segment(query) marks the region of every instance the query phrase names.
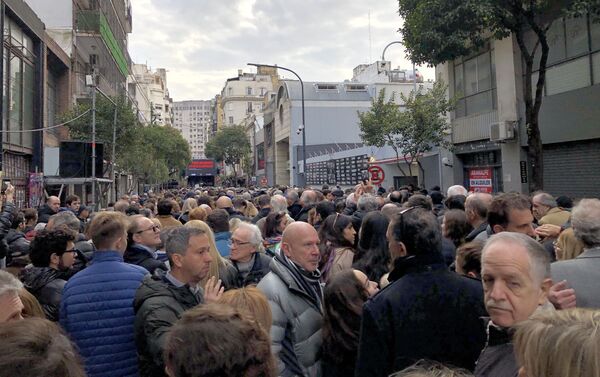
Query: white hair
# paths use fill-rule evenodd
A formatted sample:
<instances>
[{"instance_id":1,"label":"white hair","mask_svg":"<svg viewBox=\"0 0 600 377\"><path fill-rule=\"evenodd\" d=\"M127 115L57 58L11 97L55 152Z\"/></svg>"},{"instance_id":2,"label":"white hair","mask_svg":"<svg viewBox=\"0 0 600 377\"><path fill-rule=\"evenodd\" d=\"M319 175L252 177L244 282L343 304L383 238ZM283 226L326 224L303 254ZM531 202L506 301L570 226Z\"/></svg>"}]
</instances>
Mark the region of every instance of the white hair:
<instances>
[{"instance_id":1,"label":"white hair","mask_svg":"<svg viewBox=\"0 0 600 377\"><path fill-rule=\"evenodd\" d=\"M237 226L236 231L240 229L247 229L250 234L250 241L249 239L250 244L254 246L257 252L264 252L264 250L262 234L259 228L254 224L249 223L245 222L242 222Z\"/></svg>"},{"instance_id":2,"label":"white hair","mask_svg":"<svg viewBox=\"0 0 600 377\"><path fill-rule=\"evenodd\" d=\"M464 187L461 185L452 185L454 186L450 186L447 191L447 196L448 198L452 196L462 195L467 196L468 192L465 187Z\"/></svg>"},{"instance_id":3,"label":"white hair","mask_svg":"<svg viewBox=\"0 0 600 377\"><path fill-rule=\"evenodd\" d=\"M288 213L287 212L287 201L285 197L281 195L275 195L270 199L270 203L272 210L273 213L284 212Z\"/></svg>"},{"instance_id":4,"label":"white hair","mask_svg":"<svg viewBox=\"0 0 600 377\"><path fill-rule=\"evenodd\" d=\"M0 296L7 294L11 294L18 295L21 290L23 286L22 282L20 281L14 276L8 272L0 269Z\"/></svg>"},{"instance_id":5,"label":"white hair","mask_svg":"<svg viewBox=\"0 0 600 377\"><path fill-rule=\"evenodd\" d=\"M571 220L574 234L577 239L581 240L586 249L600 246L600 200L596 199L582 199L572 210Z\"/></svg>"}]
</instances>

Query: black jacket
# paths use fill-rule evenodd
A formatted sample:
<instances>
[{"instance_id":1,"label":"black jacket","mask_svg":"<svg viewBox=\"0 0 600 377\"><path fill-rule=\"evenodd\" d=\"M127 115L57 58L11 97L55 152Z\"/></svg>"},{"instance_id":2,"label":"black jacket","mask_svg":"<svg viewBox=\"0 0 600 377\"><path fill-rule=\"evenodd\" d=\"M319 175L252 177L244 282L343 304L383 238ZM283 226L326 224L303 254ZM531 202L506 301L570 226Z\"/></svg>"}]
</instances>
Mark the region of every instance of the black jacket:
<instances>
[{"instance_id":1,"label":"black jacket","mask_svg":"<svg viewBox=\"0 0 600 377\"><path fill-rule=\"evenodd\" d=\"M58 212L54 212L47 204L44 204L43 206L38 209L38 223L47 223L49 219L52 215L56 214Z\"/></svg>"},{"instance_id":2,"label":"black jacket","mask_svg":"<svg viewBox=\"0 0 600 377\"><path fill-rule=\"evenodd\" d=\"M233 266L236 268L236 274L235 287L238 288L244 287L250 285L257 285L260 281L270 270L269 265L272 259L271 257L266 254L258 251L255 255L254 263L248 275L244 279L237 271L237 267L236 263L232 261Z\"/></svg>"},{"instance_id":3,"label":"black jacket","mask_svg":"<svg viewBox=\"0 0 600 377\"><path fill-rule=\"evenodd\" d=\"M61 271L48 267L30 267L21 270L20 278L26 288L40 303L47 319L54 321L58 321L59 308L63 289L66 283L66 275Z\"/></svg>"},{"instance_id":4,"label":"black jacket","mask_svg":"<svg viewBox=\"0 0 600 377\"><path fill-rule=\"evenodd\" d=\"M146 277L138 289L134 300L135 322L135 339L138 355L138 363L140 376L149 377L166 376L164 369L164 362L162 356L167 333L172 325L179 319L185 311L194 307L202 302L202 295L192 293L188 286L176 287L166 278L165 273L158 271L156 275Z\"/></svg>"},{"instance_id":5,"label":"black jacket","mask_svg":"<svg viewBox=\"0 0 600 377\"><path fill-rule=\"evenodd\" d=\"M9 254L9 250L7 242L5 237L12 224L13 218L14 205L10 202L5 202L2 208L2 212L0 215L0 259L5 258Z\"/></svg>"},{"instance_id":6,"label":"black jacket","mask_svg":"<svg viewBox=\"0 0 600 377\"><path fill-rule=\"evenodd\" d=\"M466 243L467 242L470 242L474 240L476 236L482 232L486 231L488 225L487 221L485 221L476 228L471 231L465 238Z\"/></svg>"},{"instance_id":7,"label":"black jacket","mask_svg":"<svg viewBox=\"0 0 600 377\"><path fill-rule=\"evenodd\" d=\"M9 229L5 237L9 248L9 259L21 257L29 254L30 245L30 241L27 240L24 233L19 231L16 229Z\"/></svg>"},{"instance_id":8,"label":"black jacket","mask_svg":"<svg viewBox=\"0 0 600 377\"><path fill-rule=\"evenodd\" d=\"M448 271L440 252L398 258L389 278L392 283L382 290L364 305L360 336L357 364L355 376L385 376L408 367L422 358L473 370L476 361L485 343L484 323L480 319L485 313L481 283Z\"/></svg>"},{"instance_id":9,"label":"black jacket","mask_svg":"<svg viewBox=\"0 0 600 377\"><path fill-rule=\"evenodd\" d=\"M155 274L156 269L160 269L166 272L168 269L165 264L161 261L156 259L144 248L134 244L127 248L124 254L124 261L128 263L137 265L143 267L148 270L150 274Z\"/></svg>"},{"instance_id":10,"label":"black jacket","mask_svg":"<svg viewBox=\"0 0 600 377\"><path fill-rule=\"evenodd\" d=\"M261 208L257 215L253 218L252 219L252 223L255 224L260 220L260 219L265 218L271 213L271 208Z\"/></svg>"},{"instance_id":11,"label":"black jacket","mask_svg":"<svg viewBox=\"0 0 600 377\"><path fill-rule=\"evenodd\" d=\"M302 208L302 206L297 202L287 207L287 209L289 214L295 221Z\"/></svg>"},{"instance_id":12,"label":"black jacket","mask_svg":"<svg viewBox=\"0 0 600 377\"><path fill-rule=\"evenodd\" d=\"M512 336L514 332L512 329L500 328L488 322L488 340L485 348L478 359L474 374L477 377L517 377L519 369L514 353L512 341Z\"/></svg>"},{"instance_id":13,"label":"black jacket","mask_svg":"<svg viewBox=\"0 0 600 377\"><path fill-rule=\"evenodd\" d=\"M302 208L294 219L297 221L308 222L309 211L313 208L314 208L314 205L309 205L302 207Z\"/></svg>"}]
</instances>

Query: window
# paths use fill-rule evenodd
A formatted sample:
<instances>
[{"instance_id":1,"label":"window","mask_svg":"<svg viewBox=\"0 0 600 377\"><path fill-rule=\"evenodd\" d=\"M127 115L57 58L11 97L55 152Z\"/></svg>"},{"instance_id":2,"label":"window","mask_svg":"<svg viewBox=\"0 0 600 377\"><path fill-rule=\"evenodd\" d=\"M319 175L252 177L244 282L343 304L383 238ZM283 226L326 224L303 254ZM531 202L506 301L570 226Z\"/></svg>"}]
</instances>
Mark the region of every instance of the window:
<instances>
[{"instance_id":1,"label":"window","mask_svg":"<svg viewBox=\"0 0 600 377\"><path fill-rule=\"evenodd\" d=\"M333 84L316 84L316 89L320 91L328 91L337 90L337 85Z\"/></svg>"},{"instance_id":2,"label":"window","mask_svg":"<svg viewBox=\"0 0 600 377\"><path fill-rule=\"evenodd\" d=\"M252 102L248 102L247 105L247 113L252 113L253 111L253 104Z\"/></svg>"},{"instance_id":3,"label":"window","mask_svg":"<svg viewBox=\"0 0 600 377\"><path fill-rule=\"evenodd\" d=\"M262 87L260 89L260 95L263 96L266 94L266 88Z\"/></svg>"},{"instance_id":4,"label":"window","mask_svg":"<svg viewBox=\"0 0 600 377\"><path fill-rule=\"evenodd\" d=\"M247 87L246 90L246 94L249 95L253 95L253 92L252 87Z\"/></svg>"},{"instance_id":5,"label":"window","mask_svg":"<svg viewBox=\"0 0 600 377\"><path fill-rule=\"evenodd\" d=\"M228 87L228 92L227 92L229 96L232 96L233 94L233 89L232 87Z\"/></svg>"},{"instance_id":6,"label":"window","mask_svg":"<svg viewBox=\"0 0 600 377\"><path fill-rule=\"evenodd\" d=\"M363 84L347 84L346 87L346 91L356 91L363 92L367 91L367 86Z\"/></svg>"},{"instance_id":7,"label":"window","mask_svg":"<svg viewBox=\"0 0 600 377\"><path fill-rule=\"evenodd\" d=\"M229 119L229 124L232 125L234 123L233 116L229 116L228 121Z\"/></svg>"},{"instance_id":8,"label":"window","mask_svg":"<svg viewBox=\"0 0 600 377\"><path fill-rule=\"evenodd\" d=\"M456 106L455 117L458 118L479 113L490 111L496 108L496 87L494 67L491 57L493 52L489 50L472 57L459 59L454 62L454 93L459 99Z\"/></svg>"}]
</instances>

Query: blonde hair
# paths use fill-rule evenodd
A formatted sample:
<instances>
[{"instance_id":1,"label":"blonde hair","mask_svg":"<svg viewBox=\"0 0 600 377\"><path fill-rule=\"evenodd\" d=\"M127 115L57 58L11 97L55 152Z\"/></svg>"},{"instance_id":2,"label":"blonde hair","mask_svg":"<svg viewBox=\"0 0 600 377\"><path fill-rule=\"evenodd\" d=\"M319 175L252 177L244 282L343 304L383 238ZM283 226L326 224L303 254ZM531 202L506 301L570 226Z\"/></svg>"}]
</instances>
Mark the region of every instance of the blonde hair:
<instances>
[{"instance_id":1,"label":"blonde hair","mask_svg":"<svg viewBox=\"0 0 600 377\"><path fill-rule=\"evenodd\" d=\"M189 211L189 221L192 220L198 220L205 221L207 217L207 214L204 208L198 207L196 207Z\"/></svg>"},{"instance_id":2,"label":"blonde hair","mask_svg":"<svg viewBox=\"0 0 600 377\"><path fill-rule=\"evenodd\" d=\"M229 220L229 229L230 233L233 233L242 222L243 221L239 218L235 217Z\"/></svg>"},{"instance_id":3,"label":"blonde hair","mask_svg":"<svg viewBox=\"0 0 600 377\"><path fill-rule=\"evenodd\" d=\"M92 219L87 229L87 236L93 243L98 250L105 250L113 246L113 245L120 237L124 237L129 226L129 221L125 214L120 212L99 212Z\"/></svg>"},{"instance_id":4,"label":"blonde hair","mask_svg":"<svg viewBox=\"0 0 600 377\"><path fill-rule=\"evenodd\" d=\"M208 275L200 282L200 286L204 286L210 277L220 278L220 274L219 272L221 268L225 268L227 264L226 260L221 256L217 249L215 241L214 234L211 228L204 222L200 220L189 220L184 226L186 227L199 229L203 231L208 236L210 248L209 252L211 257L212 257L213 261L210 265Z\"/></svg>"},{"instance_id":5,"label":"blonde hair","mask_svg":"<svg viewBox=\"0 0 600 377\"><path fill-rule=\"evenodd\" d=\"M243 215L246 217L252 218L256 216L258 213L259 212L255 205L250 201L247 200L246 202L246 206L243 212Z\"/></svg>"},{"instance_id":6,"label":"blonde hair","mask_svg":"<svg viewBox=\"0 0 600 377\"><path fill-rule=\"evenodd\" d=\"M264 293L254 286L243 287L243 288L226 291L221 297L218 302L219 303L228 305L243 313L261 325L261 326L268 334L272 324L272 313L267 299Z\"/></svg>"},{"instance_id":7,"label":"blonde hair","mask_svg":"<svg viewBox=\"0 0 600 377\"><path fill-rule=\"evenodd\" d=\"M473 376L468 370L451 368L438 362L426 360L421 360L416 363L400 371L390 375L390 377L471 377Z\"/></svg>"},{"instance_id":8,"label":"blonde hair","mask_svg":"<svg viewBox=\"0 0 600 377\"><path fill-rule=\"evenodd\" d=\"M19 292L19 296L23 305L22 314L24 318L29 318L34 317L41 318L45 319L46 317L44 313L43 309L36 297L31 294L27 289L23 288Z\"/></svg>"},{"instance_id":9,"label":"blonde hair","mask_svg":"<svg viewBox=\"0 0 600 377\"><path fill-rule=\"evenodd\" d=\"M573 228L568 228L561 233L556 242L556 248L561 250L556 253L557 260L566 260L573 259L580 255L583 251L584 247L582 241L575 237Z\"/></svg>"},{"instance_id":10,"label":"blonde hair","mask_svg":"<svg viewBox=\"0 0 600 377\"><path fill-rule=\"evenodd\" d=\"M195 198L191 197L189 198L187 198L183 203L183 205L181 211L183 213L189 212L193 209L197 208L198 206L198 204Z\"/></svg>"},{"instance_id":11,"label":"blonde hair","mask_svg":"<svg viewBox=\"0 0 600 377\"><path fill-rule=\"evenodd\" d=\"M515 334L513 339L515 352L519 365L525 368L527 375L532 376L557 377L595 377L600 376L600 325L600 311L574 308L560 311L540 311L529 319L517 325Z\"/></svg>"}]
</instances>

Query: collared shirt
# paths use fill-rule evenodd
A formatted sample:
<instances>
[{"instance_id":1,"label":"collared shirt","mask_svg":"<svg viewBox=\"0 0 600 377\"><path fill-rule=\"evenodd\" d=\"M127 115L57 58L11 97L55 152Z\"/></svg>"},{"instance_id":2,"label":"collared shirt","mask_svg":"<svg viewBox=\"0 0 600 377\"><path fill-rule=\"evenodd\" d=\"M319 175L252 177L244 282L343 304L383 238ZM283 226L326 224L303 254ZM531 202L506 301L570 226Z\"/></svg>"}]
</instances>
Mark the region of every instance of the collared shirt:
<instances>
[{"instance_id":1,"label":"collared shirt","mask_svg":"<svg viewBox=\"0 0 600 377\"><path fill-rule=\"evenodd\" d=\"M178 288L180 287L187 286L192 293L197 296L201 294L201 290L198 284L194 287L188 284L186 284L180 281L172 275L170 271L168 271L165 275L166 279L170 281L174 286Z\"/></svg>"},{"instance_id":2,"label":"collared shirt","mask_svg":"<svg viewBox=\"0 0 600 377\"><path fill-rule=\"evenodd\" d=\"M135 245L140 247L149 252L150 255L155 259L157 259L157 254L155 249L151 248L148 246L142 244L136 243Z\"/></svg>"}]
</instances>

